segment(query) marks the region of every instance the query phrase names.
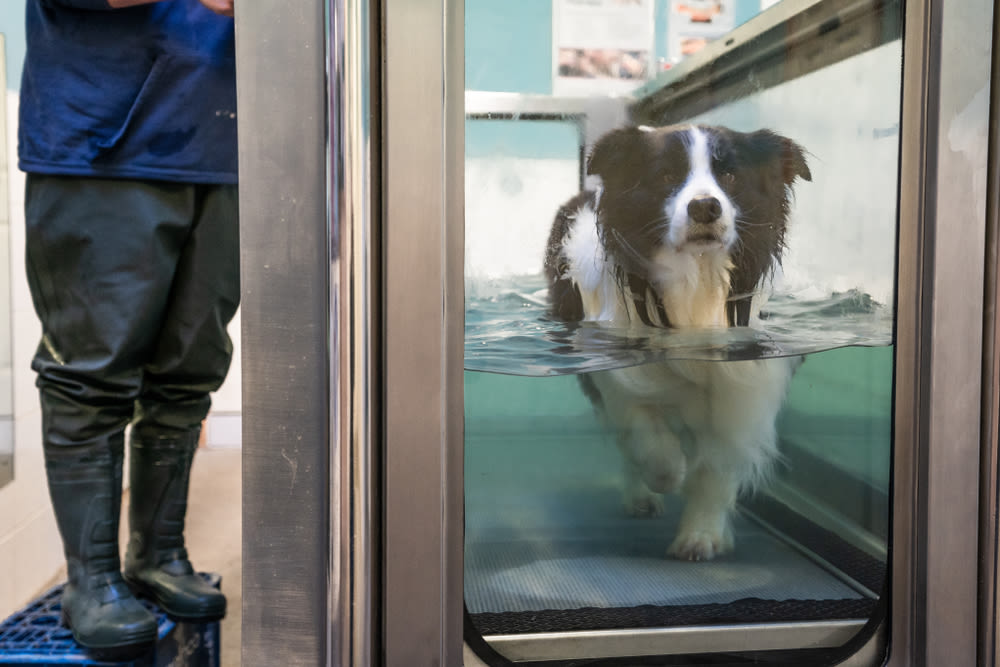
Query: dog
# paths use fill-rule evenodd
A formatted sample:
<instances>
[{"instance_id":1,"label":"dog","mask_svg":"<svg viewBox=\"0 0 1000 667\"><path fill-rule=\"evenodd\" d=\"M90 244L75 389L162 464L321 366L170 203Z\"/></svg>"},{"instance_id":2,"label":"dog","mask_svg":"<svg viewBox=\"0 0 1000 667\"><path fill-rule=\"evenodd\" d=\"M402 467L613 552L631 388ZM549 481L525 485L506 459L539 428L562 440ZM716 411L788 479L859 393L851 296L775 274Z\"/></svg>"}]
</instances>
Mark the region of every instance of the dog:
<instances>
[{"instance_id":1,"label":"dog","mask_svg":"<svg viewBox=\"0 0 1000 667\"><path fill-rule=\"evenodd\" d=\"M656 128L641 126L616 129L597 140L587 162L587 174L599 176L601 186L583 191L559 208L544 255L551 317L568 322L592 321L634 330L646 327L686 329L748 326L757 321L762 300L783 255L793 185L797 179L812 180L803 147L769 130L742 133L721 127L687 125ZM708 560L733 550L731 515L739 495L763 483L778 456L775 422L799 359L776 359L737 361L661 361L580 376L583 391L616 434L624 463L624 505L630 516L656 516L664 511L663 493L678 492L686 499L677 532L666 553L682 560Z\"/></svg>"}]
</instances>

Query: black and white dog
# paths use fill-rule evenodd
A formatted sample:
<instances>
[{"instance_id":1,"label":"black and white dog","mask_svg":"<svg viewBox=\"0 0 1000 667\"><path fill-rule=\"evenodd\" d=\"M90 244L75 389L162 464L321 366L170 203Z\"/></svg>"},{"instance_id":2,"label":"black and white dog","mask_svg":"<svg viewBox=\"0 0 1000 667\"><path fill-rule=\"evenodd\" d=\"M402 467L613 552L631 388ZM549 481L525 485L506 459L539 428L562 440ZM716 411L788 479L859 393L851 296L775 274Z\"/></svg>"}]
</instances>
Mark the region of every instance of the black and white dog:
<instances>
[{"instance_id":1,"label":"black and white dog","mask_svg":"<svg viewBox=\"0 0 1000 667\"><path fill-rule=\"evenodd\" d=\"M801 146L766 129L746 134L719 127L674 126L660 128L632 127L615 130L598 140L588 160L588 173L600 176L601 188L580 193L559 210L551 232L545 262L552 316L564 320L605 322L617 327L698 328L748 326L758 314L760 298L782 257L792 185L797 178L812 180ZM679 529L667 553L681 559L706 560L731 550L733 543L730 515L740 492L761 482L777 456L775 422L797 361L784 359L746 361L668 361L580 376L592 403L616 431L624 459L626 512L639 517L663 513L663 493L677 491L686 498Z\"/></svg>"}]
</instances>

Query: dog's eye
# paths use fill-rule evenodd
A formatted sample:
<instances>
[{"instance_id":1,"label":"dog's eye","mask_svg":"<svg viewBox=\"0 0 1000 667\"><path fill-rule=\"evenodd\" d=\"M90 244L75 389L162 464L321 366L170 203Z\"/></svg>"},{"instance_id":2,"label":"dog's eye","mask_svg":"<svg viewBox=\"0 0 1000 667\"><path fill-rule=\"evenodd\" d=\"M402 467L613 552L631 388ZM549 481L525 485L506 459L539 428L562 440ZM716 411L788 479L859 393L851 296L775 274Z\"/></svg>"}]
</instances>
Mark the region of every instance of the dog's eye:
<instances>
[{"instance_id":1,"label":"dog's eye","mask_svg":"<svg viewBox=\"0 0 1000 667\"><path fill-rule=\"evenodd\" d=\"M734 173L726 171L722 174L721 178L724 184L728 185L732 185L736 181L736 177Z\"/></svg>"},{"instance_id":2,"label":"dog's eye","mask_svg":"<svg viewBox=\"0 0 1000 667\"><path fill-rule=\"evenodd\" d=\"M676 186L682 183L685 179L686 174L677 172L672 170L669 170L663 174L663 180L667 185Z\"/></svg>"}]
</instances>

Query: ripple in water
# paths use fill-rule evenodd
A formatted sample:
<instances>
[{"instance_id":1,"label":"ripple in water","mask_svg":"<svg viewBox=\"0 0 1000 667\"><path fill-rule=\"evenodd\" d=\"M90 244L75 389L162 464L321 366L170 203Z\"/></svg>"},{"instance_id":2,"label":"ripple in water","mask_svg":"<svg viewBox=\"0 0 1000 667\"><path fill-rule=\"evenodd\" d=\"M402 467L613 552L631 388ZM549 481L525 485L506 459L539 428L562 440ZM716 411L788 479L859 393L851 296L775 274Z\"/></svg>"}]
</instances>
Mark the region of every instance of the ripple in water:
<instances>
[{"instance_id":1,"label":"ripple in water","mask_svg":"<svg viewBox=\"0 0 1000 667\"><path fill-rule=\"evenodd\" d=\"M598 323L565 323L547 318L546 286L543 276L529 276L507 283L492 282L489 287L475 286L466 298L465 370L529 376L554 376L599 371L667 360L694 360L727 361L794 356L853 346L873 347L893 344L891 308L875 302L869 295L857 290L832 294L822 299L799 299L792 295L774 295L761 313L761 321L750 327L701 329L695 330L617 328Z\"/></svg>"}]
</instances>

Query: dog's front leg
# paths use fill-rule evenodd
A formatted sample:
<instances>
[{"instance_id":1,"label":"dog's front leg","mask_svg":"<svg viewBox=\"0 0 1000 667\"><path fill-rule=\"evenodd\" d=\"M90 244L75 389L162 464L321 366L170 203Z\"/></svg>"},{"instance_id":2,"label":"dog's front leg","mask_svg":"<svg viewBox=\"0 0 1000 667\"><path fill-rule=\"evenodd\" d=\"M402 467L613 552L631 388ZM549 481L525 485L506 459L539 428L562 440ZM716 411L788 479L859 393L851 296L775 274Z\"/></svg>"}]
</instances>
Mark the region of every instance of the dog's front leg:
<instances>
[{"instance_id":1,"label":"dog's front leg","mask_svg":"<svg viewBox=\"0 0 1000 667\"><path fill-rule=\"evenodd\" d=\"M663 496L651 490L643 480L642 467L629 457L624 455L623 459L624 479L623 500L625 511L629 516L638 517L654 517L663 514L665 508Z\"/></svg>"},{"instance_id":2,"label":"dog's front leg","mask_svg":"<svg viewBox=\"0 0 1000 667\"><path fill-rule=\"evenodd\" d=\"M629 429L619 437L619 444L624 460L624 501L626 512L632 516L656 516L663 513L664 502L661 494L676 491L681 487L686 474L686 459L679 438L662 419L642 409L631 412L629 419Z\"/></svg>"},{"instance_id":3,"label":"dog's front leg","mask_svg":"<svg viewBox=\"0 0 1000 667\"><path fill-rule=\"evenodd\" d=\"M733 539L730 516L736 501L739 485L735 471L700 465L688 475L683 491L686 501L677 534L668 550L668 554L679 559L695 561L708 560L733 549Z\"/></svg>"}]
</instances>

